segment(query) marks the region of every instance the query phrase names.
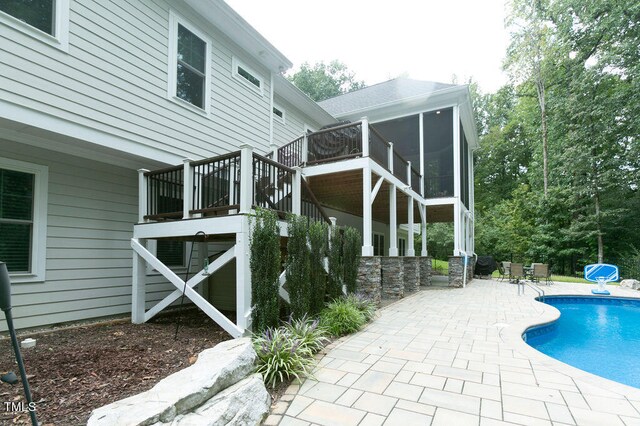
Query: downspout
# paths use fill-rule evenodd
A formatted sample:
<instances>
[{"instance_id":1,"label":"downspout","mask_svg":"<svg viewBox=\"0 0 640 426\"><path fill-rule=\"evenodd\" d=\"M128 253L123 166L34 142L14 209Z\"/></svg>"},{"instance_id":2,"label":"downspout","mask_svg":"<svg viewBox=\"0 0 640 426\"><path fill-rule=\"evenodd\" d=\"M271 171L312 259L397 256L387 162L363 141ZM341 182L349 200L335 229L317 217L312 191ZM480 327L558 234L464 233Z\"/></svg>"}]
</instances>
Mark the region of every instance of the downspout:
<instances>
[{"instance_id":1,"label":"downspout","mask_svg":"<svg viewBox=\"0 0 640 426\"><path fill-rule=\"evenodd\" d=\"M269 147L273 146L274 142L274 119L273 115L274 101L274 74L272 71L270 74L270 93L269 116Z\"/></svg>"}]
</instances>

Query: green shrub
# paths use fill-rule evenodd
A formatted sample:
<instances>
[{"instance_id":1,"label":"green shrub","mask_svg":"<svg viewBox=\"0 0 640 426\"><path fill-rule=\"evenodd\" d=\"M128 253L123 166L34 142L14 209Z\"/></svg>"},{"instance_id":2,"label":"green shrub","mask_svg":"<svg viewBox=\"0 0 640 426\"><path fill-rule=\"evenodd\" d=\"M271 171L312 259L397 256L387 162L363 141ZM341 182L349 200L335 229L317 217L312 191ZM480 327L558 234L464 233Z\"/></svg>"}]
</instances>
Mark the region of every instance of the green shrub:
<instances>
[{"instance_id":1,"label":"green shrub","mask_svg":"<svg viewBox=\"0 0 640 426\"><path fill-rule=\"evenodd\" d=\"M308 232L308 223L306 217L295 215L288 215L288 232L286 272L286 279L290 300L291 313L294 318L302 318L306 313L310 311L312 297L310 279L310 255L307 236Z\"/></svg>"},{"instance_id":2,"label":"green shrub","mask_svg":"<svg viewBox=\"0 0 640 426\"><path fill-rule=\"evenodd\" d=\"M292 336L298 339L300 347L309 349L312 353L316 353L322 349L329 341L328 337L328 333L325 327L321 326L318 319L312 319L306 316L298 319L290 318L283 326L288 332Z\"/></svg>"},{"instance_id":3,"label":"green shrub","mask_svg":"<svg viewBox=\"0 0 640 426\"><path fill-rule=\"evenodd\" d=\"M274 388L277 383L295 378L300 379L300 375L310 375L310 370L314 363L313 353L308 347L304 347L296 337L290 334L286 328L281 327L279 328L268 328L262 333L253 337L253 345L257 355L257 365L256 372L261 373L266 384Z\"/></svg>"},{"instance_id":4,"label":"green shrub","mask_svg":"<svg viewBox=\"0 0 640 426\"><path fill-rule=\"evenodd\" d=\"M357 283L357 278L359 263L361 252L361 237L359 232L354 228L346 227L344 232L343 255L343 279L348 293L353 293L356 291Z\"/></svg>"},{"instance_id":5,"label":"green shrub","mask_svg":"<svg viewBox=\"0 0 640 426\"><path fill-rule=\"evenodd\" d=\"M308 230L310 257L309 269L310 293L310 300L309 313L313 316L319 314L324 307L327 277L327 274L324 268L324 259L327 254L328 227L324 222L316 221L309 225Z\"/></svg>"},{"instance_id":6,"label":"green shrub","mask_svg":"<svg viewBox=\"0 0 640 426\"><path fill-rule=\"evenodd\" d=\"M345 297L346 301L352 304L364 315L366 321L370 321L374 316L377 309L377 306L375 302L362 294L358 293L356 294L351 294Z\"/></svg>"},{"instance_id":7,"label":"green shrub","mask_svg":"<svg viewBox=\"0 0 640 426\"><path fill-rule=\"evenodd\" d=\"M333 301L321 312L321 324L334 336L341 336L358 331L366 322L365 316L353 303L346 299L342 298Z\"/></svg>"},{"instance_id":8,"label":"green shrub","mask_svg":"<svg viewBox=\"0 0 640 426\"><path fill-rule=\"evenodd\" d=\"M279 295L278 297L280 266L280 240L278 222L275 213L268 210L258 209L252 223L252 232L250 242L250 265L252 285L252 310L253 330L259 332L268 328L277 326L279 319Z\"/></svg>"},{"instance_id":9,"label":"green shrub","mask_svg":"<svg viewBox=\"0 0 640 426\"><path fill-rule=\"evenodd\" d=\"M327 293L330 299L338 298L342 294L343 276L344 272L343 267L343 231L337 226L331 229L330 239L328 251L328 258L329 268L327 288Z\"/></svg>"}]
</instances>

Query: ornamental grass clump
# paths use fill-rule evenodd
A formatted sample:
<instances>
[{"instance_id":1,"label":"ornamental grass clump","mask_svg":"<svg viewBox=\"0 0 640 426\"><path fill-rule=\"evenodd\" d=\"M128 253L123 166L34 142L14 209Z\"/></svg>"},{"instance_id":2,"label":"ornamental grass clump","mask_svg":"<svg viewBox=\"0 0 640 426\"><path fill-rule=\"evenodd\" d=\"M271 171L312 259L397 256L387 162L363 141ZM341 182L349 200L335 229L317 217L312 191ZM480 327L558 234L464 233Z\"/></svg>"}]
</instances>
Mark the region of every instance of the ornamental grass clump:
<instances>
[{"instance_id":1,"label":"ornamental grass clump","mask_svg":"<svg viewBox=\"0 0 640 426\"><path fill-rule=\"evenodd\" d=\"M264 332L253 337L253 346L257 355L257 365L256 372L261 373L265 383L273 388L277 383L294 379L299 379L303 376L308 376L314 363L313 353L310 348L304 346L298 338L293 335L284 327L277 328L267 328Z\"/></svg>"},{"instance_id":2,"label":"ornamental grass clump","mask_svg":"<svg viewBox=\"0 0 640 426\"><path fill-rule=\"evenodd\" d=\"M337 337L356 332L367 322L364 314L352 302L345 298L339 298L328 304L321 314L321 324L326 327L330 334Z\"/></svg>"},{"instance_id":3,"label":"ornamental grass clump","mask_svg":"<svg viewBox=\"0 0 640 426\"><path fill-rule=\"evenodd\" d=\"M356 294L351 294L345 297L347 301L355 306L364 316L367 322L371 320L374 316L377 309L377 306L375 302L361 293L354 293Z\"/></svg>"},{"instance_id":4,"label":"ornamental grass clump","mask_svg":"<svg viewBox=\"0 0 640 426\"><path fill-rule=\"evenodd\" d=\"M312 354L314 354L321 350L329 341L327 329L321 325L319 319L312 319L306 316L298 319L290 318L283 326L288 332L292 336L298 339L299 343L299 347L306 348L310 350Z\"/></svg>"}]
</instances>

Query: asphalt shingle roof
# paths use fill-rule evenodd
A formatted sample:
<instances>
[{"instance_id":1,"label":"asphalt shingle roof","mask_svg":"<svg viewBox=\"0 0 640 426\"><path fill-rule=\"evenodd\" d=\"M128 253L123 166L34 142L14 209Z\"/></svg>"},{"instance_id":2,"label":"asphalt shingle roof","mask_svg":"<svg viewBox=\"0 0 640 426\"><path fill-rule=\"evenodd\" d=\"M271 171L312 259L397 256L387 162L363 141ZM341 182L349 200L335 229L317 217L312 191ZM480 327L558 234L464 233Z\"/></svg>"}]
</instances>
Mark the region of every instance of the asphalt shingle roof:
<instances>
[{"instance_id":1,"label":"asphalt shingle roof","mask_svg":"<svg viewBox=\"0 0 640 426\"><path fill-rule=\"evenodd\" d=\"M399 77L391 80L370 86L365 88L319 102L320 106L333 115L337 116L362 109L384 104L419 95L424 95L448 88L457 86L456 85L436 82L415 80L403 77Z\"/></svg>"}]
</instances>

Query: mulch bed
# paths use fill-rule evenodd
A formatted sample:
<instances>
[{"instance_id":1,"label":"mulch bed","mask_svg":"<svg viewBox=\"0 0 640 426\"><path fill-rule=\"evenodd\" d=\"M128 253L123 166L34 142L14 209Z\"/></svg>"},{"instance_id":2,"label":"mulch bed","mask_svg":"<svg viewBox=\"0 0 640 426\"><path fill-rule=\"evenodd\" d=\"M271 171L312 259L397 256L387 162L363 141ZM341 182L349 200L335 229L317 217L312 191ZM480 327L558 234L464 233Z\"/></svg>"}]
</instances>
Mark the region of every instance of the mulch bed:
<instances>
[{"instance_id":1,"label":"mulch bed","mask_svg":"<svg viewBox=\"0 0 640 426\"><path fill-rule=\"evenodd\" d=\"M38 340L35 348L21 349L34 401L36 402L38 419L41 425L61 425L66 426L86 424L92 410L115 401L149 389L163 378L194 363L198 353L223 341L231 339L229 335L199 310L191 309L161 316L145 324L135 325L126 320L68 327L19 335L19 341L30 336ZM7 401L25 401L22 384L11 385L0 382L0 424L30 424L29 414L7 412ZM0 339L0 375L12 370L19 378L19 373L9 339ZM181 323L177 340L173 340L178 317Z\"/></svg>"}]
</instances>

